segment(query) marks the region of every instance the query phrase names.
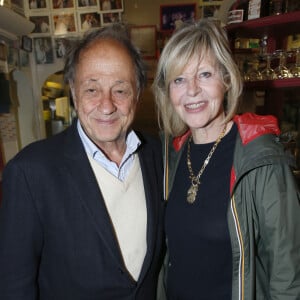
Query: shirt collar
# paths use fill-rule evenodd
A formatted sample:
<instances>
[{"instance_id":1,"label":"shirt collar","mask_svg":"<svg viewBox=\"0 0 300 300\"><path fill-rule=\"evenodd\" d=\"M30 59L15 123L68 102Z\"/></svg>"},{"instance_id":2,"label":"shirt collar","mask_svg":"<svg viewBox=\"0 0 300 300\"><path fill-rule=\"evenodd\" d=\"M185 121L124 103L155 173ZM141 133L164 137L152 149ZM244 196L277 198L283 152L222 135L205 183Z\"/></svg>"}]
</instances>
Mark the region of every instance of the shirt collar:
<instances>
[{"instance_id":1,"label":"shirt collar","mask_svg":"<svg viewBox=\"0 0 300 300\"><path fill-rule=\"evenodd\" d=\"M83 143L85 149L87 153L88 154L94 158L97 154L104 158L105 156L101 149L98 148L86 134L83 129L80 123L79 118L77 122L77 127L79 135ZM132 129L128 134L126 138L126 150L124 156L123 156L121 164L128 159L128 157L132 155L137 149L140 146L141 142L137 135L136 134Z\"/></svg>"}]
</instances>

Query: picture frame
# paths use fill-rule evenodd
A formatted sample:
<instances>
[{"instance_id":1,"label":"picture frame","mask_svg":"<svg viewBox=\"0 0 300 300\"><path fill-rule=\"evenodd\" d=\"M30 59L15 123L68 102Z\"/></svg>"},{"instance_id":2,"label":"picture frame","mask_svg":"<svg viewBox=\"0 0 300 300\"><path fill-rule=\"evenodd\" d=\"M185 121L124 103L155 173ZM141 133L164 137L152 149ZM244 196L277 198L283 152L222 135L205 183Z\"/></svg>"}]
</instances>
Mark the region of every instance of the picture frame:
<instances>
[{"instance_id":1,"label":"picture frame","mask_svg":"<svg viewBox=\"0 0 300 300\"><path fill-rule=\"evenodd\" d=\"M99 10L99 5L98 0L76 0L76 7L79 9L95 9Z\"/></svg>"},{"instance_id":2,"label":"picture frame","mask_svg":"<svg viewBox=\"0 0 300 300\"><path fill-rule=\"evenodd\" d=\"M71 33L76 33L77 31L77 26L74 11L72 10L70 11L65 11L64 13L60 13L52 15L52 17L53 31L54 35L63 35Z\"/></svg>"},{"instance_id":3,"label":"picture frame","mask_svg":"<svg viewBox=\"0 0 300 300\"><path fill-rule=\"evenodd\" d=\"M218 12L220 8L220 6L218 5L212 5L208 6L203 6L202 11L203 9L202 16L204 18L214 18L215 16Z\"/></svg>"},{"instance_id":4,"label":"picture frame","mask_svg":"<svg viewBox=\"0 0 300 300\"><path fill-rule=\"evenodd\" d=\"M101 16L101 22L102 26L106 26L110 24L115 23L121 22L121 13L119 12L108 12L106 13L102 13Z\"/></svg>"},{"instance_id":5,"label":"picture frame","mask_svg":"<svg viewBox=\"0 0 300 300\"><path fill-rule=\"evenodd\" d=\"M45 15L41 14L43 15L31 15L29 18L29 19L35 26L32 32L30 33L35 35L38 34L45 34L49 33L50 34L52 32L51 27L50 19L49 15Z\"/></svg>"},{"instance_id":6,"label":"picture frame","mask_svg":"<svg viewBox=\"0 0 300 300\"><path fill-rule=\"evenodd\" d=\"M79 37L57 37L59 38L54 38L54 46L56 57L57 59L61 59L65 57L73 43L75 43L78 38Z\"/></svg>"},{"instance_id":7,"label":"picture frame","mask_svg":"<svg viewBox=\"0 0 300 300\"><path fill-rule=\"evenodd\" d=\"M74 0L50 0L52 5L52 9L56 10L57 9L67 9L74 8Z\"/></svg>"},{"instance_id":8,"label":"picture frame","mask_svg":"<svg viewBox=\"0 0 300 300\"><path fill-rule=\"evenodd\" d=\"M27 1L29 11L35 11L48 10L49 8L48 1L46 0L28 0L28 3Z\"/></svg>"},{"instance_id":9,"label":"picture frame","mask_svg":"<svg viewBox=\"0 0 300 300\"><path fill-rule=\"evenodd\" d=\"M37 37L33 38L34 52L36 64L52 64L54 61L54 57L53 50L52 41L51 37L47 36L48 37Z\"/></svg>"},{"instance_id":10,"label":"picture frame","mask_svg":"<svg viewBox=\"0 0 300 300\"><path fill-rule=\"evenodd\" d=\"M124 11L124 9L123 0L99 0L100 11L114 11L114 12L118 11L120 12Z\"/></svg>"},{"instance_id":11,"label":"picture frame","mask_svg":"<svg viewBox=\"0 0 300 300\"><path fill-rule=\"evenodd\" d=\"M140 50L141 54L144 59L152 59L156 58L157 54L157 41L156 43L157 37L157 30L155 25L146 25L144 26L132 26L130 29L130 37L132 41L133 44Z\"/></svg>"},{"instance_id":12,"label":"picture frame","mask_svg":"<svg viewBox=\"0 0 300 300\"><path fill-rule=\"evenodd\" d=\"M188 4L165 5L160 5L160 30L163 31L172 31L179 28L180 27L182 23L187 22L194 21L196 17L196 3L190 3Z\"/></svg>"},{"instance_id":13,"label":"picture frame","mask_svg":"<svg viewBox=\"0 0 300 300\"><path fill-rule=\"evenodd\" d=\"M86 11L84 12L79 12L78 15L78 27L80 32L84 32L94 28L97 28L101 27L101 14L96 11Z\"/></svg>"},{"instance_id":14,"label":"picture frame","mask_svg":"<svg viewBox=\"0 0 300 300\"><path fill-rule=\"evenodd\" d=\"M199 4L201 18L217 18L219 19L218 15L219 15L222 3L223 3L223 0L201 0ZM228 9L229 7L226 10L226 19L227 17ZM233 0L230 1L233 2Z\"/></svg>"},{"instance_id":15,"label":"picture frame","mask_svg":"<svg viewBox=\"0 0 300 300\"><path fill-rule=\"evenodd\" d=\"M23 37L22 35L21 42L21 49L25 51L30 53L31 51L32 53L32 39L29 37L24 35Z\"/></svg>"}]
</instances>

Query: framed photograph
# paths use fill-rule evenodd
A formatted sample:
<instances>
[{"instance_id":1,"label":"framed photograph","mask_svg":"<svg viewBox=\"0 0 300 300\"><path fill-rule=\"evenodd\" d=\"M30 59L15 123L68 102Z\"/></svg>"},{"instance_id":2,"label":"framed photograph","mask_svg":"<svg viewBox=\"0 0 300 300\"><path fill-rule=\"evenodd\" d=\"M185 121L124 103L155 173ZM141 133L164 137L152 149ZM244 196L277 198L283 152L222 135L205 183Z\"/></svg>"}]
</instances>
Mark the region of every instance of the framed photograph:
<instances>
[{"instance_id":1,"label":"framed photograph","mask_svg":"<svg viewBox=\"0 0 300 300\"><path fill-rule=\"evenodd\" d=\"M54 57L53 52L52 41L51 37L35 37L37 38L33 38L34 50L36 64L50 64L54 62Z\"/></svg>"},{"instance_id":2,"label":"framed photograph","mask_svg":"<svg viewBox=\"0 0 300 300\"><path fill-rule=\"evenodd\" d=\"M190 4L186 4L180 5L182 4L174 5L161 5L160 8L160 29L163 31L172 31L177 29L185 22L187 22L194 21L196 17L196 3L192 3Z\"/></svg>"},{"instance_id":3,"label":"framed photograph","mask_svg":"<svg viewBox=\"0 0 300 300\"><path fill-rule=\"evenodd\" d=\"M117 23L121 21L121 13L117 12L108 12L110 13L105 13L101 14L102 21L102 25L105 26L113 23Z\"/></svg>"},{"instance_id":4,"label":"framed photograph","mask_svg":"<svg viewBox=\"0 0 300 300\"><path fill-rule=\"evenodd\" d=\"M50 0L52 4L52 8L55 9L61 9L70 8L74 8L74 0Z\"/></svg>"},{"instance_id":5,"label":"framed photograph","mask_svg":"<svg viewBox=\"0 0 300 300\"><path fill-rule=\"evenodd\" d=\"M98 12L94 11L90 11L88 12L78 13L79 26L79 30L82 32L84 32L90 29L100 27L101 25L101 20L100 15Z\"/></svg>"},{"instance_id":6,"label":"framed photograph","mask_svg":"<svg viewBox=\"0 0 300 300\"><path fill-rule=\"evenodd\" d=\"M74 37L69 37L67 38L55 38L54 41L54 45L56 56L56 58L61 59L59 58L64 58L73 44L75 43L78 38Z\"/></svg>"},{"instance_id":7,"label":"framed photograph","mask_svg":"<svg viewBox=\"0 0 300 300\"><path fill-rule=\"evenodd\" d=\"M100 2L100 10L103 11L122 11L124 10L123 5L123 0L99 0Z\"/></svg>"},{"instance_id":8,"label":"framed photograph","mask_svg":"<svg viewBox=\"0 0 300 300\"><path fill-rule=\"evenodd\" d=\"M76 4L77 8L81 9L92 8L98 9L98 0L76 0Z\"/></svg>"},{"instance_id":9,"label":"framed photograph","mask_svg":"<svg viewBox=\"0 0 300 300\"><path fill-rule=\"evenodd\" d=\"M77 26L76 25L74 12L68 12L70 13L65 12L67 13L57 14L52 16L53 18L53 31L55 35L64 35L70 33L76 33L77 29L76 30Z\"/></svg>"},{"instance_id":10,"label":"framed photograph","mask_svg":"<svg viewBox=\"0 0 300 300\"><path fill-rule=\"evenodd\" d=\"M31 34L42 34L51 33L51 30L50 19L48 15L41 15L37 16L30 16L29 19L35 26Z\"/></svg>"},{"instance_id":11,"label":"framed photograph","mask_svg":"<svg viewBox=\"0 0 300 300\"><path fill-rule=\"evenodd\" d=\"M35 11L36 9L37 11L40 10L47 9L48 8L48 4L47 0L28 0L28 6L29 10Z\"/></svg>"},{"instance_id":12,"label":"framed photograph","mask_svg":"<svg viewBox=\"0 0 300 300\"><path fill-rule=\"evenodd\" d=\"M152 59L156 57L156 27L155 25L151 25L149 26L134 26L130 28L130 37L133 43L140 51L144 59Z\"/></svg>"},{"instance_id":13,"label":"framed photograph","mask_svg":"<svg viewBox=\"0 0 300 300\"><path fill-rule=\"evenodd\" d=\"M27 52L32 52L32 39L30 37L26 36L22 36L21 43L21 49L22 49Z\"/></svg>"},{"instance_id":14,"label":"framed photograph","mask_svg":"<svg viewBox=\"0 0 300 300\"><path fill-rule=\"evenodd\" d=\"M214 18L218 12L220 8L220 6L216 5L212 5L208 6L203 6L203 13L202 17L205 18Z\"/></svg>"}]
</instances>

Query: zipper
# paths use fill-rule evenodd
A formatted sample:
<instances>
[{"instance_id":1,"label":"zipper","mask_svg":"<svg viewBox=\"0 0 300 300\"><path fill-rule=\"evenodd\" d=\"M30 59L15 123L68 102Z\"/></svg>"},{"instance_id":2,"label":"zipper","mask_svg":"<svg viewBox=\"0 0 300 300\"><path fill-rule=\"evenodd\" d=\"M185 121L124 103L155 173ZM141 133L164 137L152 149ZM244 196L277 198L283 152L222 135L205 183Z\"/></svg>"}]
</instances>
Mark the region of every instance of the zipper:
<instances>
[{"instance_id":1,"label":"zipper","mask_svg":"<svg viewBox=\"0 0 300 300\"><path fill-rule=\"evenodd\" d=\"M169 188L169 175L168 158L169 155L168 150L169 152L168 145L168 138L169 137L165 136L164 143L164 151L165 155L164 160L164 188L163 186L164 192L164 200L166 201L168 200Z\"/></svg>"},{"instance_id":2,"label":"zipper","mask_svg":"<svg viewBox=\"0 0 300 300\"><path fill-rule=\"evenodd\" d=\"M236 209L234 194L231 198L231 209L234 221L236 231L240 250L239 269L239 294L238 299L240 300L244 300L244 271L245 273L244 267L245 263L244 252L244 244L239 221L238 216Z\"/></svg>"}]
</instances>

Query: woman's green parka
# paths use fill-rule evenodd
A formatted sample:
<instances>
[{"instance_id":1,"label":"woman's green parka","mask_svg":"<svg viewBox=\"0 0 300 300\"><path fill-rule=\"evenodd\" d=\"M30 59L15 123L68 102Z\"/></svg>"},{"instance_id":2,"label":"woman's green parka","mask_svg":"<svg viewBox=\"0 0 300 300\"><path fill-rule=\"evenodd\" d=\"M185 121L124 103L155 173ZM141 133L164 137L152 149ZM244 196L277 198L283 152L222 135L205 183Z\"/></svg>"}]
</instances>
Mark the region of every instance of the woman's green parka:
<instances>
[{"instance_id":1,"label":"woman's green parka","mask_svg":"<svg viewBox=\"0 0 300 300\"><path fill-rule=\"evenodd\" d=\"M292 159L285 154L278 137L279 132L276 119L270 116L259 116L248 113L234 118L238 131L234 153L234 158L231 175L231 196L228 209L228 223L231 241L233 269L232 300L300 300L300 204L299 190L291 169L294 165ZM183 136L166 141L164 150L165 160L165 199L167 199L184 146L190 133ZM165 293L165 287L168 265L168 253L160 276L158 291L158 300L167 299Z\"/></svg>"}]
</instances>

